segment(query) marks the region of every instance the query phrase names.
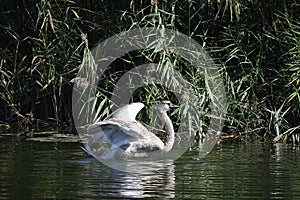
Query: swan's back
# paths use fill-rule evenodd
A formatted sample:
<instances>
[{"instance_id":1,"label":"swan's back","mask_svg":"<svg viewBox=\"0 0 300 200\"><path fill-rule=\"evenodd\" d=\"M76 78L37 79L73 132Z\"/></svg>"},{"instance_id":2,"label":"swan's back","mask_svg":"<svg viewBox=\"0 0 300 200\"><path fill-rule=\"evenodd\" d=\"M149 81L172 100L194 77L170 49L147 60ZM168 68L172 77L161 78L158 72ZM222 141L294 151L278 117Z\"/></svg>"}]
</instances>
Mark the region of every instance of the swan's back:
<instances>
[{"instance_id":1,"label":"swan's back","mask_svg":"<svg viewBox=\"0 0 300 200\"><path fill-rule=\"evenodd\" d=\"M132 103L121 108L112 113L101 122L97 122L93 124L88 127L88 133L94 136L88 141L87 148L88 152L93 155L93 151L98 150L92 147L100 145L98 144L106 144L110 143L111 147L101 154L101 158L108 159L118 156L122 157L125 156L143 157L148 155L146 153L164 149L164 143L153 133L149 131L140 123L135 120L136 116L140 110L145 106L141 103Z\"/></svg>"}]
</instances>

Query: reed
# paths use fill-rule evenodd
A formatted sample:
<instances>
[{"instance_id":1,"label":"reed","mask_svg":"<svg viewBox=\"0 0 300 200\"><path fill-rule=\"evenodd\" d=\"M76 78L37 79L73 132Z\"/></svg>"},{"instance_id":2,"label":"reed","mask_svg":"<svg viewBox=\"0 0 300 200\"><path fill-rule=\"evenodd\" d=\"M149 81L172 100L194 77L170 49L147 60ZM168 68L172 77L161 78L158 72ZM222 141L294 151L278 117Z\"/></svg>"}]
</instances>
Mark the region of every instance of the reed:
<instances>
[{"instance_id":1,"label":"reed","mask_svg":"<svg viewBox=\"0 0 300 200\"><path fill-rule=\"evenodd\" d=\"M119 32L145 26L174 29L190 36L201 44L214 59L223 78L228 100L228 109L224 131L224 135L242 139L260 137L268 137L277 142L288 142L299 143L300 99L299 36L300 38L299 4L296 0L288 1L242 1L238 0L210 1L131 1L131 3L120 1L109 2L93 1L74 2L69 0L63 1L46 1L42 0L34 3L27 1L13 3L1 2L1 37L3 41L0 46L0 92L0 120L12 123L17 121L34 126L38 119L46 120L53 119L55 126L60 125L72 126L71 100L72 82L82 62L84 52L90 49L99 42ZM200 97L195 113L199 113L199 129L206 130L206 122L214 116L210 116L210 94L205 85L203 75L190 65L189 61L183 59L178 55L172 55L165 51L155 52L149 49L133 52L124 56L114 63L117 67L111 66L106 73L106 77L99 81L97 97L93 100L97 115L95 119L100 120L111 111L109 105L115 105L110 100L115 86L120 77L129 70L143 63L158 63L159 69L163 74L166 66L171 66L182 74L192 87L195 94ZM153 82L133 92L132 101L141 101L150 106L140 116L149 121L150 107L158 99L170 99L176 102L176 97L169 91ZM173 113L179 123L179 116L187 114L183 109L181 113ZM88 44L81 38L81 34L88 34Z\"/></svg>"}]
</instances>

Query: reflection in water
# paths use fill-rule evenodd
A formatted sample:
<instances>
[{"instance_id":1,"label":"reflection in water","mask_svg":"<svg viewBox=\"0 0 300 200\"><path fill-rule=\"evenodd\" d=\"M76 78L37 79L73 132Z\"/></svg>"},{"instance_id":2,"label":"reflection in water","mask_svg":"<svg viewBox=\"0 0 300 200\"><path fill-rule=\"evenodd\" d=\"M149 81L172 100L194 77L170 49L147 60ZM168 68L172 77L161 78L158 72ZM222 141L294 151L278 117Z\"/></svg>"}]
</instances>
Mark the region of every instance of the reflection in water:
<instances>
[{"instance_id":1,"label":"reflection in water","mask_svg":"<svg viewBox=\"0 0 300 200\"><path fill-rule=\"evenodd\" d=\"M296 179L296 180L289 174L298 174L299 179L300 175L298 173L299 169L294 163L299 163L300 159L300 147L298 146L292 146L281 144L274 144L274 147L271 158L270 163L272 163L271 167L272 175L272 181L274 186L272 191L270 191L271 194L280 196L284 196L289 199L293 198L293 194L285 194L287 189L288 190L293 191L297 191L298 188L300 188L300 183L298 179ZM298 193L298 194L300 198L300 194Z\"/></svg>"},{"instance_id":2,"label":"reflection in water","mask_svg":"<svg viewBox=\"0 0 300 200\"><path fill-rule=\"evenodd\" d=\"M100 190L96 193L100 196L105 196L110 190L110 195L116 197L138 198L151 197L175 198L175 169L174 160L144 161L138 160L132 161L107 163L105 164L114 168L107 167L93 159L91 162L87 163L85 167L87 172L96 180L98 180L98 187L93 188L93 190ZM210 139L205 139L198 145L198 155L193 155L193 159L197 160L206 156L211 151L215 144L217 139L215 137ZM112 192L115 188L118 191ZM108 188L107 190L103 190L103 188ZM105 173L105 179L103 176ZM115 169L120 169L120 171Z\"/></svg>"},{"instance_id":3,"label":"reflection in water","mask_svg":"<svg viewBox=\"0 0 300 200\"><path fill-rule=\"evenodd\" d=\"M300 199L300 173L299 169L300 165L299 159L300 159L299 147L292 147L287 145L278 153L278 149L274 149L273 144L265 143L257 144L252 143L248 144L242 144L239 146L235 144L223 144L217 146L204 160L201 164L193 162L176 162L176 183L182 183L176 189L176 196L184 198L193 198L196 193L198 198L223 199L240 199L244 198L249 199ZM280 153L281 160L277 160ZM194 168L198 164L198 169ZM196 153L190 153L192 156Z\"/></svg>"},{"instance_id":4,"label":"reflection in water","mask_svg":"<svg viewBox=\"0 0 300 200\"><path fill-rule=\"evenodd\" d=\"M0 199L70 199L75 200L80 199L130 199L144 197L159 199L169 198L186 199L285 199L300 199L300 147L285 145L275 145L266 143L222 144L217 145L206 157L202 158L211 146L209 141L205 141L194 150L187 151L180 159L173 162L168 161L136 163L132 161L121 167L127 167L132 172L124 172L113 169L88 156L80 150L80 144L74 143L40 143L20 141L12 137L1 137L0 142Z\"/></svg>"},{"instance_id":5,"label":"reflection in water","mask_svg":"<svg viewBox=\"0 0 300 200\"><path fill-rule=\"evenodd\" d=\"M143 197L158 197L173 198L175 195L175 191L174 164L171 162L166 162L162 163L156 162L145 162L138 165L134 162L127 162L128 167L132 168L132 171L136 170L136 173L124 172L109 168L94 160L86 165L86 170L93 179L97 180L98 184L94 189L98 190L97 194L100 196L106 196L109 190L111 192L111 196L120 197L134 198ZM107 190L103 190L103 188L107 188Z\"/></svg>"}]
</instances>

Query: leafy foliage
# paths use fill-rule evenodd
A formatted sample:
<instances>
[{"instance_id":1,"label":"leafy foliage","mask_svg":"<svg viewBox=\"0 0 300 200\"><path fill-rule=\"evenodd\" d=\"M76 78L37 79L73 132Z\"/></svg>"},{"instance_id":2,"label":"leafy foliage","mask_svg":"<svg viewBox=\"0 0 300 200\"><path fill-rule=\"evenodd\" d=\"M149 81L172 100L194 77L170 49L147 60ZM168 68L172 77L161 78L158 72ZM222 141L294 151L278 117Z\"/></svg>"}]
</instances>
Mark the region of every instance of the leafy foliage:
<instances>
[{"instance_id":1,"label":"leafy foliage","mask_svg":"<svg viewBox=\"0 0 300 200\"><path fill-rule=\"evenodd\" d=\"M31 125L38 119L48 120L54 118L57 125L61 123L72 126L71 107L71 98L72 80L76 75L87 47L91 48L104 39L122 31L147 26L174 29L190 36L201 44L210 54L218 65L222 74L228 97L228 114L224 133L243 139L247 136L269 136L277 141L299 143L300 99L300 69L299 65L300 55L299 3L295 0L289 1L256 1L252 0L242 1L238 0L182 1L119 1L105 2L96 0L75 2L70 0L40 1L34 2L25 0L23 1L1 1L0 6L0 34L2 41L0 45L0 108L0 120L8 122L17 121ZM204 117L204 121L208 119L209 105L209 98L201 75L179 56L170 56L165 52L154 53L146 50L121 57L115 64L120 64L119 68L107 71L107 78L99 81L98 108L99 119L110 111L106 108L109 104L109 96L120 75L140 62L156 62L162 65L167 63L177 68L193 86L195 92L202 95L200 112ZM150 85L135 91L132 101L142 101L149 105L160 98L176 98L157 85ZM85 37L87 33L88 44Z\"/></svg>"}]
</instances>

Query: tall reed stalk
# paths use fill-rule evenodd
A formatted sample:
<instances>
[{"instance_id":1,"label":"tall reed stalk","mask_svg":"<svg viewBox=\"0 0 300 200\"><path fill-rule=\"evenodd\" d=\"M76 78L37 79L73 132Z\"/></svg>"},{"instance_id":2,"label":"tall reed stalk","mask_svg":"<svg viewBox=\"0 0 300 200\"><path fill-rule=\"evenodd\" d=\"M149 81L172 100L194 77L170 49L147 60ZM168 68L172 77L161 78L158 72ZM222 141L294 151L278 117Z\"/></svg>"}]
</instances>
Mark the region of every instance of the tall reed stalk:
<instances>
[{"instance_id":1,"label":"tall reed stalk","mask_svg":"<svg viewBox=\"0 0 300 200\"><path fill-rule=\"evenodd\" d=\"M72 126L71 99L72 80L79 68L86 48L92 49L97 43L119 32L145 26L177 30L190 36L201 44L218 65L226 87L228 102L228 113L223 135L236 138L269 137L276 142L288 142L299 143L300 99L299 46L300 28L299 4L296 0L286 1L247 1L233 0L215 1L133 1L129 2L119 1L108 2L98 1L49 1L41 0L37 2L26 1L9 3L5 1L0 3L0 35L2 39L0 46L0 108L0 120L8 122L21 121L31 125L38 119L54 119L56 124L66 123ZM140 64L155 62L161 66L170 65L180 72L193 87L194 92L203 98L198 100L201 126L205 131L205 125L210 117L209 95L201 73L194 69L187 60L163 51L154 53L148 49L137 52L132 52L115 62L118 66L109 68L106 73L106 77L99 81L96 105L98 120L100 120L110 111L107 107L114 87L120 75ZM148 105L152 105L158 99L166 98L175 100L174 95L160 86L153 83L137 90L132 97L132 101L141 101ZM87 34L89 45L82 41L80 34ZM149 108L142 117L149 121Z\"/></svg>"}]
</instances>

